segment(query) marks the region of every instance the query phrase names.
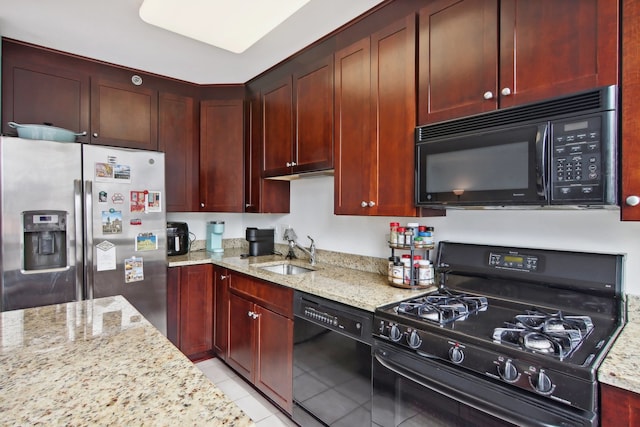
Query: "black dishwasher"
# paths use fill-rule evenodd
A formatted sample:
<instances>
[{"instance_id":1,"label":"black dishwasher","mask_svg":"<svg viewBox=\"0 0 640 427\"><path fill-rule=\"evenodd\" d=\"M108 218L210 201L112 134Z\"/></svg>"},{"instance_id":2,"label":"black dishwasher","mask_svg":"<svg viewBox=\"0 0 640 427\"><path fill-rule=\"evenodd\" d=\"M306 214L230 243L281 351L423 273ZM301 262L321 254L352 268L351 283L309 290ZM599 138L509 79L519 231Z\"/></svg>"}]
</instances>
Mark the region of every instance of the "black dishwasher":
<instances>
[{"instance_id":1,"label":"black dishwasher","mask_svg":"<svg viewBox=\"0 0 640 427\"><path fill-rule=\"evenodd\" d=\"M294 297L294 342L293 419L302 426L371 426L371 354L373 313L305 293L296 291Z\"/></svg>"}]
</instances>

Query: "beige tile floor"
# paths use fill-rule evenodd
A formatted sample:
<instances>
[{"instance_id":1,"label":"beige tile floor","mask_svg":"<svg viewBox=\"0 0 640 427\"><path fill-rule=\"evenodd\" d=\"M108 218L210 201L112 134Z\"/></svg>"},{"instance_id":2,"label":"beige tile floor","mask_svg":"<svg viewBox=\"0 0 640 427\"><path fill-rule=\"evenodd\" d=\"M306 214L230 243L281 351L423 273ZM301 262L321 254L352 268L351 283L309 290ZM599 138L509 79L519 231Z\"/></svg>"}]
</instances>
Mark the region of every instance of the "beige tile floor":
<instances>
[{"instance_id":1,"label":"beige tile floor","mask_svg":"<svg viewBox=\"0 0 640 427\"><path fill-rule=\"evenodd\" d=\"M196 363L197 367L221 390L243 410L255 423L257 427L293 427L297 425L252 387L248 384L223 362L216 358Z\"/></svg>"}]
</instances>

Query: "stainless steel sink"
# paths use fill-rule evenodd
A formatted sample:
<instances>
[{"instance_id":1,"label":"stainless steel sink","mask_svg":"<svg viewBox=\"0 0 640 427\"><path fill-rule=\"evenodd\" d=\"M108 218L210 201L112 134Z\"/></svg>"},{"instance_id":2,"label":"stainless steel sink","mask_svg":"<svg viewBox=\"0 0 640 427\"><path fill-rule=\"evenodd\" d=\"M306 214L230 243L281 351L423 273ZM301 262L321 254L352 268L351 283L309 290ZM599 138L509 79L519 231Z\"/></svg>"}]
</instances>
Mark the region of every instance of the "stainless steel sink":
<instances>
[{"instance_id":1,"label":"stainless steel sink","mask_svg":"<svg viewBox=\"0 0 640 427\"><path fill-rule=\"evenodd\" d=\"M315 271L314 269L304 267L296 265L284 263L282 264L272 265L257 267L261 269L279 274L286 275L295 275Z\"/></svg>"}]
</instances>

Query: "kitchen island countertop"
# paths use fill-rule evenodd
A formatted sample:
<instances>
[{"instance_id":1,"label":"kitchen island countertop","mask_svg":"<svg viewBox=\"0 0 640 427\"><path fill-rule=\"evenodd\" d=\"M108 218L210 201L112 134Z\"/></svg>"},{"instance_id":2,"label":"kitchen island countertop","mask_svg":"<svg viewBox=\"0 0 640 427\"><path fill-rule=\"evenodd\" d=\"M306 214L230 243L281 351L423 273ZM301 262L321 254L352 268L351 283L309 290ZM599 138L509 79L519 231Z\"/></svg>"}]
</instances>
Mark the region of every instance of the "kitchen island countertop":
<instances>
[{"instance_id":1,"label":"kitchen island countertop","mask_svg":"<svg viewBox=\"0 0 640 427\"><path fill-rule=\"evenodd\" d=\"M194 251L185 255L168 257L169 267L185 266L210 263L234 270L257 278L325 298L372 312L378 307L400 301L435 290L435 286L424 289L406 289L390 286L387 281L387 275L365 271L353 268L348 268L329 263L320 262L314 266L310 266L308 261L300 259L286 260L280 255L271 255L245 258L240 256L243 251L239 248L228 249L222 254L214 254L203 251ZM286 262L310 268L316 271L294 275L284 275L263 270L259 267L278 263Z\"/></svg>"},{"instance_id":2,"label":"kitchen island countertop","mask_svg":"<svg viewBox=\"0 0 640 427\"><path fill-rule=\"evenodd\" d=\"M0 313L0 424L5 425L121 425L186 426L193 425L250 426L255 424L190 361L121 296L117 296Z\"/></svg>"}]
</instances>

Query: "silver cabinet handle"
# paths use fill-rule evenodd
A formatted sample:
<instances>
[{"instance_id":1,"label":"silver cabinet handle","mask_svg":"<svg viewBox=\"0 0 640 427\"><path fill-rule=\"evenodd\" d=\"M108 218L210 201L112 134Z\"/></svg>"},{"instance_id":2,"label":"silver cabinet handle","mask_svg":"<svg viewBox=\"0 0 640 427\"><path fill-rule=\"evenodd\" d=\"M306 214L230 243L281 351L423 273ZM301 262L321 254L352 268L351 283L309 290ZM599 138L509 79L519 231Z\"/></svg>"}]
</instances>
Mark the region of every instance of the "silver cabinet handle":
<instances>
[{"instance_id":1,"label":"silver cabinet handle","mask_svg":"<svg viewBox=\"0 0 640 427\"><path fill-rule=\"evenodd\" d=\"M254 313L251 311L249 311L248 314L249 317L253 317Z\"/></svg>"},{"instance_id":2,"label":"silver cabinet handle","mask_svg":"<svg viewBox=\"0 0 640 427\"><path fill-rule=\"evenodd\" d=\"M483 94L483 98L486 100L494 99L493 98L494 96L492 92L491 91L487 91Z\"/></svg>"},{"instance_id":3,"label":"silver cabinet handle","mask_svg":"<svg viewBox=\"0 0 640 427\"><path fill-rule=\"evenodd\" d=\"M286 162L286 167L291 167L292 165L292 163L290 162Z\"/></svg>"},{"instance_id":4,"label":"silver cabinet handle","mask_svg":"<svg viewBox=\"0 0 640 427\"><path fill-rule=\"evenodd\" d=\"M295 162L291 162L291 166L295 166L298 164Z\"/></svg>"},{"instance_id":5,"label":"silver cabinet handle","mask_svg":"<svg viewBox=\"0 0 640 427\"><path fill-rule=\"evenodd\" d=\"M377 204L373 201L369 201L368 205L369 207L373 207Z\"/></svg>"},{"instance_id":6,"label":"silver cabinet handle","mask_svg":"<svg viewBox=\"0 0 640 427\"><path fill-rule=\"evenodd\" d=\"M95 132L91 135L95 138L99 137L98 136L98 133Z\"/></svg>"},{"instance_id":7,"label":"silver cabinet handle","mask_svg":"<svg viewBox=\"0 0 640 427\"><path fill-rule=\"evenodd\" d=\"M203 202L201 202L200 205L201 208L204 208L205 207L205 203Z\"/></svg>"},{"instance_id":8,"label":"silver cabinet handle","mask_svg":"<svg viewBox=\"0 0 640 427\"><path fill-rule=\"evenodd\" d=\"M632 196L628 196L625 201L626 205L631 206L638 206L636 205L640 204L640 197L636 195L630 195Z\"/></svg>"},{"instance_id":9,"label":"silver cabinet handle","mask_svg":"<svg viewBox=\"0 0 640 427\"><path fill-rule=\"evenodd\" d=\"M361 203L361 207L363 207L364 208L368 206L368 203L366 201L362 201Z\"/></svg>"},{"instance_id":10,"label":"silver cabinet handle","mask_svg":"<svg viewBox=\"0 0 640 427\"><path fill-rule=\"evenodd\" d=\"M225 280L228 276L226 275L220 275L220 280Z\"/></svg>"},{"instance_id":11,"label":"silver cabinet handle","mask_svg":"<svg viewBox=\"0 0 640 427\"><path fill-rule=\"evenodd\" d=\"M511 95L512 92L511 92L510 88L506 87L502 89L501 93L503 96L507 96Z\"/></svg>"}]
</instances>

